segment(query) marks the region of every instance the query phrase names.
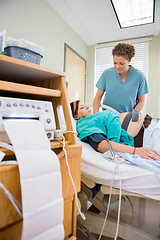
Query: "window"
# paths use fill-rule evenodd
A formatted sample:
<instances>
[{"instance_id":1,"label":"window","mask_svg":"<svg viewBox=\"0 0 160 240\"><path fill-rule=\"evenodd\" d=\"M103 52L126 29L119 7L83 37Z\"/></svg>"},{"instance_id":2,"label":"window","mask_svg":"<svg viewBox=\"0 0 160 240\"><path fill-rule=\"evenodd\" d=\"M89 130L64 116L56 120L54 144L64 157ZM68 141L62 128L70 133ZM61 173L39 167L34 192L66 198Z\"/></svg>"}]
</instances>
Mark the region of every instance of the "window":
<instances>
[{"instance_id":1,"label":"window","mask_svg":"<svg viewBox=\"0 0 160 240\"><path fill-rule=\"evenodd\" d=\"M113 67L113 63L112 50L114 46L110 46L108 47L104 47L96 48L95 57L95 82L94 86L95 86L98 80L101 75L105 69L112 67ZM143 72L147 80L148 78L148 42L144 42L140 43L137 43L133 44L135 48L135 55L133 59L132 57L131 64L131 65ZM142 111L144 114L147 113L147 96L146 94L145 101L145 106L144 106ZM97 91L96 87L95 87L94 96L96 92Z\"/></svg>"}]
</instances>

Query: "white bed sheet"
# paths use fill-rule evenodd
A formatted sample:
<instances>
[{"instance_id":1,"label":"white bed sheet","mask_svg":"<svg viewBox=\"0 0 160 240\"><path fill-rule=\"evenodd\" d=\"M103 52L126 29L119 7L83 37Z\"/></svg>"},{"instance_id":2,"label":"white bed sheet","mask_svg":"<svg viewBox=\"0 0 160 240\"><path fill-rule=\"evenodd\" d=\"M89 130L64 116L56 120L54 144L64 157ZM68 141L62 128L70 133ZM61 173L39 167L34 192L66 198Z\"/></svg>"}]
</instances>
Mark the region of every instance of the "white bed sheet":
<instances>
[{"instance_id":1,"label":"white bed sheet","mask_svg":"<svg viewBox=\"0 0 160 240\"><path fill-rule=\"evenodd\" d=\"M132 165L120 164L119 165L120 174L122 183L121 184L123 190L139 194L153 199L160 200L160 174L157 174ZM82 154L81 169L81 173L88 178L97 183L105 185L110 186L113 178L114 172L116 166L114 162L109 161L104 158L102 154L97 152L87 143L82 142L77 138L78 143L82 144ZM119 175L117 171L114 176L113 185L114 188L119 188L120 186L119 179Z\"/></svg>"}]
</instances>

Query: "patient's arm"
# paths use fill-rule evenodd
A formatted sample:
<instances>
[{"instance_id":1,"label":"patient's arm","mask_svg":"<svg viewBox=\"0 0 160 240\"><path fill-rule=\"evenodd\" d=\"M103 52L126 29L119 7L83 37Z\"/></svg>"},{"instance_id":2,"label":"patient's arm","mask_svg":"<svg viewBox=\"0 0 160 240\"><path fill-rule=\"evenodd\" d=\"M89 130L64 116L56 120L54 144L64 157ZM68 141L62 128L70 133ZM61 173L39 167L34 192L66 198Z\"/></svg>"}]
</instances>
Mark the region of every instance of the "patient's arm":
<instances>
[{"instance_id":1,"label":"patient's arm","mask_svg":"<svg viewBox=\"0 0 160 240\"><path fill-rule=\"evenodd\" d=\"M150 148L139 147L135 148L127 145L125 145L111 141L113 148L115 152L120 152L124 153L126 152L132 154L137 154L141 157L143 158L156 160L160 160L160 154L156 151ZM141 114L139 114L139 119L137 122L133 122L131 118L127 131L130 135L134 137L137 136L138 133L142 126L142 124L144 120L144 116ZM109 144L107 140L104 140L100 142L98 146L97 151L103 153L109 150ZM122 125L122 123L125 117L128 113L129 112L124 112L126 113L120 113L119 116L120 121Z\"/></svg>"},{"instance_id":2,"label":"patient's arm","mask_svg":"<svg viewBox=\"0 0 160 240\"><path fill-rule=\"evenodd\" d=\"M128 135L129 134L133 137L137 136L137 135L139 132L142 126L142 124L144 120L144 116L141 114L139 114L139 120L137 122L133 122L131 118L129 125L128 126L127 133L128 131ZM121 123L121 125L125 117L128 113L129 112L123 112L125 113L121 113L120 112L119 117Z\"/></svg>"},{"instance_id":3,"label":"patient's arm","mask_svg":"<svg viewBox=\"0 0 160 240\"><path fill-rule=\"evenodd\" d=\"M160 160L160 154L156 151L152 149L148 148L141 147L134 149L136 148L126 145L125 145L111 141L111 143L115 152L120 152L124 153L126 152L132 154L137 154L141 157L143 158L156 160ZM97 150L98 151L102 153L103 153L109 150L109 144L107 140L104 140L99 143Z\"/></svg>"}]
</instances>

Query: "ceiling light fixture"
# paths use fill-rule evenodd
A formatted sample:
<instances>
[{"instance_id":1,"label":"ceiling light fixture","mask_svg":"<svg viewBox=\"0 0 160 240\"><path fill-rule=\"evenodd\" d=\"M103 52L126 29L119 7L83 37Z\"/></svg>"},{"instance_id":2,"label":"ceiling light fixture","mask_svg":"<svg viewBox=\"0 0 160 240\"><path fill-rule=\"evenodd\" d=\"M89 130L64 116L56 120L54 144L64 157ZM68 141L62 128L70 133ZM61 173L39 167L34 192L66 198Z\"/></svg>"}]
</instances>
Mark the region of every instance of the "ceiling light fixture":
<instances>
[{"instance_id":1,"label":"ceiling light fixture","mask_svg":"<svg viewBox=\"0 0 160 240\"><path fill-rule=\"evenodd\" d=\"M120 28L124 28L136 26L145 24L149 24L154 22L154 16L155 4L155 0L110 0L112 4L114 10L118 21L120 26Z\"/></svg>"}]
</instances>

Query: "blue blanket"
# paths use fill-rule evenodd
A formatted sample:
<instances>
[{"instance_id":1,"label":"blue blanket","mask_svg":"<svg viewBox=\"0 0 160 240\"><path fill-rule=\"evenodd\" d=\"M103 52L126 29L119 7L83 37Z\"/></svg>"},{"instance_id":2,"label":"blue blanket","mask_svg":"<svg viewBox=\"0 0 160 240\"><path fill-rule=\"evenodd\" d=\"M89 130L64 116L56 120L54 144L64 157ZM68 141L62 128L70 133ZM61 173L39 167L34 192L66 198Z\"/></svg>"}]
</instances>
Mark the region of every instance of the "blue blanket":
<instances>
[{"instance_id":1,"label":"blue blanket","mask_svg":"<svg viewBox=\"0 0 160 240\"><path fill-rule=\"evenodd\" d=\"M117 154L128 161L134 165L135 165L139 167L155 173L160 174L160 161L145 159L140 157L136 154L137 155L132 155L128 153L115 153Z\"/></svg>"}]
</instances>

